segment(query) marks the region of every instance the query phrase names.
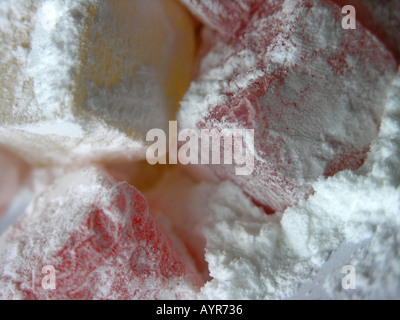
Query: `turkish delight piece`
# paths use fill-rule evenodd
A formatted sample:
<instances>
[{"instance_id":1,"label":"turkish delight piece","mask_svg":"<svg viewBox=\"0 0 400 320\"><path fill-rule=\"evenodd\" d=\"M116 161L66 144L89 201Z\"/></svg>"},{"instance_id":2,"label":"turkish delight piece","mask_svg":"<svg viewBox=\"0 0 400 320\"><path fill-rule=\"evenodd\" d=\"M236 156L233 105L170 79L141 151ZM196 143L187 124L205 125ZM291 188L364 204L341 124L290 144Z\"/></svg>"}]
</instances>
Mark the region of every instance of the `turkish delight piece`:
<instances>
[{"instance_id":1,"label":"turkish delight piece","mask_svg":"<svg viewBox=\"0 0 400 320\"><path fill-rule=\"evenodd\" d=\"M320 176L330 176L341 170L358 168L364 161L371 142L377 135L389 85L394 77L397 66L392 54L381 42L358 22L356 31L342 29L342 8L330 1L282 1L281 9L271 10L263 6L259 6L239 35L230 36L206 29L203 33L204 45L209 49L199 64L199 75L183 99L178 118L181 128L255 129L254 159L255 165L252 175L237 176L233 165L211 165L210 169L221 179L231 179L268 212L281 211L303 199L313 192L311 185Z\"/></svg>"},{"instance_id":2,"label":"turkish delight piece","mask_svg":"<svg viewBox=\"0 0 400 320\"><path fill-rule=\"evenodd\" d=\"M2 93L0 100L0 143L8 146L34 164L72 163L108 159L145 159L146 132L153 128L168 129L168 121L173 119L181 98L190 82L195 50L195 27L192 17L180 3L173 0L159 1L125 0L52 1L48 0L30 1L3 1L0 11L0 20L2 27L0 33L0 81Z\"/></svg>"},{"instance_id":3,"label":"turkish delight piece","mask_svg":"<svg viewBox=\"0 0 400 320\"><path fill-rule=\"evenodd\" d=\"M93 168L70 174L62 178L36 198L24 216L0 238L0 298L5 299L161 299L192 298L198 288L198 276L194 269L181 255L148 212L148 204L144 196L133 187L125 183L111 184Z\"/></svg>"},{"instance_id":4,"label":"turkish delight piece","mask_svg":"<svg viewBox=\"0 0 400 320\"><path fill-rule=\"evenodd\" d=\"M23 160L14 154L10 152L6 149L0 147L0 220L6 212L13 200L16 195L26 180L30 172L30 166Z\"/></svg>"}]
</instances>

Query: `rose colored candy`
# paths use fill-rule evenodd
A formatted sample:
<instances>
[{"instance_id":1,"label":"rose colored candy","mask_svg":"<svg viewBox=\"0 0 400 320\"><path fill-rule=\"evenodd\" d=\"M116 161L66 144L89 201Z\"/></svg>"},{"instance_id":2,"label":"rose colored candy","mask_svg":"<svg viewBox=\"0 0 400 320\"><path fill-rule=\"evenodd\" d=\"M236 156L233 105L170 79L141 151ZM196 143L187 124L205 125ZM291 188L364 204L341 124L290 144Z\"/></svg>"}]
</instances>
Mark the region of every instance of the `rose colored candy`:
<instances>
[{"instance_id":1,"label":"rose colored candy","mask_svg":"<svg viewBox=\"0 0 400 320\"><path fill-rule=\"evenodd\" d=\"M313 193L311 185L321 175L330 176L344 169L357 169L364 161L371 142L377 135L385 102L387 89L395 74L396 64L391 52L359 23L355 30L342 30L341 23L344 16L340 7L330 1L283 1L275 1L274 11L268 6L260 6L239 33L231 37L206 30L203 35L206 54L199 64L199 75L184 98L178 118L181 128L244 128L255 129L255 167L252 176L236 176L234 166L209 166L220 179L231 179L268 212L280 211ZM212 19L203 9L203 20Z\"/></svg>"},{"instance_id":2,"label":"rose colored candy","mask_svg":"<svg viewBox=\"0 0 400 320\"><path fill-rule=\"evenodd\" d=\"M193 297L198 283L198 278L192 266L182 259L172 243L163 233L149 214L147 201L135 188L125 183L113 185L108 182L95 171L91 170L69 175L59 181L39 196L18 223L4 234L0 240L0 298L7 299L152 299L187 298ZM49 265L56 269L55 290L45 290L42 286L42 281L46 274L42 274L42 268Z\"/></svg>"},{"instance_id":3,"label":"rose colored candy","mask_svg":"<svg viewBox=\"0 0 400 320\"><path fill-rule=\"evenodd\" d=\"M20 188L23 183L27 177L30 170L30 166L24 161L16 155L5 149L0 147L0 218L4 215Z\"/></svg>"}]
</instances>

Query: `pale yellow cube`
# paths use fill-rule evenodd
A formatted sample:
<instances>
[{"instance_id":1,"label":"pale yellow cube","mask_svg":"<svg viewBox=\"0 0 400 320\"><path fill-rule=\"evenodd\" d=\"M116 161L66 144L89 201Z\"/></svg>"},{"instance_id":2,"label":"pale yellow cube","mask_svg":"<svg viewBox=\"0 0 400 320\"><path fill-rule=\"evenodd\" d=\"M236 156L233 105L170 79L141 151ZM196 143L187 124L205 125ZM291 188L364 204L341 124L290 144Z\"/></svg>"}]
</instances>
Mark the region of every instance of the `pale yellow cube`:
<instances>
[{"instance_id":1,"label":"pale yellow cube","mask_svg":"<svg viewBox=\"0 0 400 320\"><path fill-rule=\"evenodd\" d=\"M154 128L167 129L169 120L173 120L181 98L189 85L196 48L195 25L190 15L177 1L171 0L62 0L12 1L4 0L0 5L0 84L1 88L0 107L0 144L16 152L35 165L78 163L118 159L144 159L147 144L145 140L147 131Z\"/></svg>"}]
</instances>

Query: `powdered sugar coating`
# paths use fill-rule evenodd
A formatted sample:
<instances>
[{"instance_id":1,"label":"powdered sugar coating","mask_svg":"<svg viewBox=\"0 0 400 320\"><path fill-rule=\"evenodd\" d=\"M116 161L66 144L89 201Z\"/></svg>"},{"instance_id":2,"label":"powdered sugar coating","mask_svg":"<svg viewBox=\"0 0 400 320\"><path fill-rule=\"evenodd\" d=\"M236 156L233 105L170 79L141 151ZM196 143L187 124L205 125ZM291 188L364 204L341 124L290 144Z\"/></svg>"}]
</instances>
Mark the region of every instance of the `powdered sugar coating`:
<instances>
[{"instance_id":1,"label":"powdered sugar coating","mask_svg":"<svg viewBox=\"0 0 400 320\"><path fill-rule=\"evenodd\" d=\"M397 248L400 225L400 162L399 158L400 138L400 74L389 91L389 96L378 137L373 141L367 160L357 172L347 170L328 178L322 177L312 185L316 192L309 199L289 208L282 214L267 216L258 208L254 206L238 187L229 182L221 184L208 202L209 215L205 230L207 240L206 257L213 280L204 286L199 297L209 299L283 299L293 297L303 299L311 298L316 299L397 299L399 294L399 277L400 259ZM328 274L319 274L341 246L352 246L359 249L341 259ZM357 285L355 290L344 290L341 284L344 276L341 272L344 265L353 265L357 273ZM321 284L319 291L312 292L318 285L315 280L319 277Z\"/></svg>"}]
</instances>

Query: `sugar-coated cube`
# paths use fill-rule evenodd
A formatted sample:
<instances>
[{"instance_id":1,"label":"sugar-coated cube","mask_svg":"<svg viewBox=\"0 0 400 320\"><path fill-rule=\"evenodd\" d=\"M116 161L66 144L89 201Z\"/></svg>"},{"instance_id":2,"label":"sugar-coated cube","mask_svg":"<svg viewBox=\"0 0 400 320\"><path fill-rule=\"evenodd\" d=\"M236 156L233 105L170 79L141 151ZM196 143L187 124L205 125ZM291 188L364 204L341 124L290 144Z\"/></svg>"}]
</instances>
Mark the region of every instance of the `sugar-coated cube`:
<instances>
[{"instance_id":1,"label":"sugar-coated cube","mask_svg":"<svg viewBox=\"0 0 400 320\"><path fill-rule=\"evenodd\" d=\"M281 211L313 193L311 183L321 176L331 176L343 169L357 169L365 160L371 141L377 136L388 88L396 72L397 65L390 51L359 22L356 30L343 29L341 24L343 17L342 8L331 1L275 1L274 11L268 6L259 6L239 32L232 35L206 29L203 34L204 57L199 64L198 77L184 97L178 119L181 127L201 129L246 128L255 130L255 144L254 148L255 168L251 176L236 176L234 166L212 165L211 169L220 179L230 179L239 185L258 204L264 206L267 212ZM206 10L202 10L203 20L211 18ZM206 1L199 1L205 5Z\"/></svg>"},{"instance_id":2,"label":"sugar-coated cube","mask_svg":"<svg viewBox=\"0 0 400 320\"><path fill-rule=\"evenodd\" d=\"M60 0L16 1L3 1L0 10L0 66L0 143L7 146L35 165L59 164L116 159L141 159L145 158L146 134L150 128L168 128L168 121L173 119L181 98L189 85L195 53L195 27L189 12L177 1L113 0L64 1Z\"/></svg>"},{"instance_id":3,"label":"sugar-coated cube","mask_svg":"<svg viewBox=\"0 0 400 320\"><path fill-rule=\"evenodd\" d=\"M148 212L148 204L144 196L133 187L125 183L113 184L95 170L91 169L72 173L60 179L36 198L24 216L0 238L0 298L5 299L161 299L192 298L199 286L199 278L194 268L165 234Z\"/></svg>"}]
</instances>

